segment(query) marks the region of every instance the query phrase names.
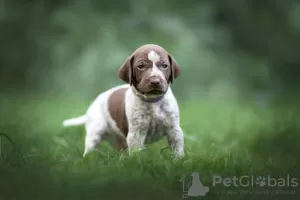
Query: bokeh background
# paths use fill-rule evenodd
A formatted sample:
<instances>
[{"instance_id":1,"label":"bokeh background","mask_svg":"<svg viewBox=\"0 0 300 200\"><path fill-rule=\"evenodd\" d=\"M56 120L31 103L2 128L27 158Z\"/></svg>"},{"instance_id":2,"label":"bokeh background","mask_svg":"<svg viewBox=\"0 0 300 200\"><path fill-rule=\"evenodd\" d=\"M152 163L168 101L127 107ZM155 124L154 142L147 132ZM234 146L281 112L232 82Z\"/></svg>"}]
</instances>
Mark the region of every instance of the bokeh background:
<instances>
[{"instance_id":1,"label":"bokeh background","mask_svg":"<svg viewBox=\"0 0 300 200\"><path fill-rule=\"evenodd\" d=\"M132 199L132 194L141 199L153 198L176 199L181 191L178 175L195 170L209 171L221 171L228 174L262 172L291 173L299 171L299 120L298 111L300 76L300 2L296 0L145 0L107 1L83 0L0 0L0 123L1 189L0 197L20 199L48 198L53 199L79 199L106 194L111 195L108 188L116 188L116 168L127 183L118 182L119 188L123 188L124 192L113 193L115 199ZM182 73L172 86L181 108L182 127L186 134L186 148L189 155L188 164L174 168L166 165L165 161L153 161L153 166L146 165L149 155L142 159L121 161L119 156L112 157L99 155L88 162L81 161L80 155L83 149L84 128L62 129L61 120L83 114L97 95L106 89L123 83L117 76L117 71L126 58L138 47L147 43L152 43L161 45L174 56L182 69ZM145 195L149 187L144 190L139 182L133 187L127 181L140 180L141 174L150 184L154 177L173 178L168 195L165 189L157 188ZM33 193L31 186L37 188L38 193ZM143 176L149 174L149 180ZM159 145L155 149L165 146Z\"/></svg>"},{"instance_id":2,"label":"bokeh background","mask_svg":"<svg viewBox=\"0 0 300 200\"><path fill-rule=\"evenodd\" d=\"M298 73L300 40L299 3L295 0L269 0L263 1L253 0L207 1L209 0L185 1L168 0L160 1L141 1L137 0L121 1L81 1L77 0L63 1L21 1L9 1L1 0L1 21L0 25L1 35L0 59L1 73L1 90L19 90L45 94L77 95L90 97L109 87L120 83L115 73L126 57L137 47L146 43L155 43L161 45L171 52L182 67L183 72L174 89L179 97L186 99L193 99L211 95L250 98L254 94L264 98L274 95L284 95L289 92L294 95L298 88Z\"/></svg>"}]
</instances>

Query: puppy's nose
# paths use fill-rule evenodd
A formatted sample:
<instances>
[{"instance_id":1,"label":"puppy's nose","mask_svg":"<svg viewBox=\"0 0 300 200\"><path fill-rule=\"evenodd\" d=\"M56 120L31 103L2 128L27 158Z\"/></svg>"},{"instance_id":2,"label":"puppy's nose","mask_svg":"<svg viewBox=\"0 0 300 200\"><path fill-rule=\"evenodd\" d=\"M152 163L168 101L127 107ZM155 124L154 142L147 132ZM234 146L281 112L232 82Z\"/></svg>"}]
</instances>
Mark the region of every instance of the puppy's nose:
<instances>
[{"instance_id":1,"label":"puppy's nose","mask_svg":"<svg viewBox=\"0 0 300 200\"><path fill-rule=\"evenodd\" d=\"M160 79L157 77L151 77L150 80L150 84L155 85L159 85L160 83Z\"/></svg>"}]
</instances>

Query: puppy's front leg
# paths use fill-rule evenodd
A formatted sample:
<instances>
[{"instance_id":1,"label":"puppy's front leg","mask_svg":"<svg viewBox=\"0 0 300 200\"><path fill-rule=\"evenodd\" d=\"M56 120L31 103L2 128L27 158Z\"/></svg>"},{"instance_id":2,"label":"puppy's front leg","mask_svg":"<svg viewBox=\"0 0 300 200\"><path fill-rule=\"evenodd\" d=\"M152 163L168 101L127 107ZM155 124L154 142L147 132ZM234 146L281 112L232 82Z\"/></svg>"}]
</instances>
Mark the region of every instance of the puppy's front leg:
<instances>
[{"instance_id":1,"label":"puppy's front leg","mask_svg":"<svg viewBox=\"0 0 300 200\"><path fill-rule=\"evenodd\" d=\"M168 131L167 134L168 142L171 149L174 155L175 159L178 159L183 157L184 155L184 136L181 127L178 125Z\"/></svg>"},{"instance_id":2,"label":"puppy's front leg","mask_svg":"<svg viewBox=\"0 0 300 200\"><path fill-rule=\"evenodd\" d=\"M132 128L129 132L127 136L127 143L129 154L131 155L135 152L137 152L143 149L144 147L145 140L146 136L146 133L140 130L139 130Z\"/></svg>"}]
</instances>

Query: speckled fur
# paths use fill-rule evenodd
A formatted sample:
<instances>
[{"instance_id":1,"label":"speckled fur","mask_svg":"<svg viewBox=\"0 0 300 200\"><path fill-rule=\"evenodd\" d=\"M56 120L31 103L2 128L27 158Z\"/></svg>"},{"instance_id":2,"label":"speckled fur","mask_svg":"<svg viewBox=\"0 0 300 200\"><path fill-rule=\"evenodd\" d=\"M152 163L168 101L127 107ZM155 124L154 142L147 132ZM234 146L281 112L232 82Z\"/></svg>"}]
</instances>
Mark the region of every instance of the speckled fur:
<instances>
[{"instance_id":1,"label":"speckled fur","mask_svg":"<svg viewBox=\"0 0 300 200\"><path fill-rule=\"evenodd\" d=\"M181 128L179 124L180 121L178 104L174 96L170 87L169 88L163 99L161 101L154 103L148 103L143 101L136 96L133 91L135 89L133 88L126 93L126 101L133 103L126 104L126 112L129 122L129 132L127 138L127 143L129 150L139 149L143 148L144 144L149 144L155 142L159 140L165 136L168 138L169 143L175 154L175 156L182 156L184 147L183 134Z\"/></svg>"}]
</instances>

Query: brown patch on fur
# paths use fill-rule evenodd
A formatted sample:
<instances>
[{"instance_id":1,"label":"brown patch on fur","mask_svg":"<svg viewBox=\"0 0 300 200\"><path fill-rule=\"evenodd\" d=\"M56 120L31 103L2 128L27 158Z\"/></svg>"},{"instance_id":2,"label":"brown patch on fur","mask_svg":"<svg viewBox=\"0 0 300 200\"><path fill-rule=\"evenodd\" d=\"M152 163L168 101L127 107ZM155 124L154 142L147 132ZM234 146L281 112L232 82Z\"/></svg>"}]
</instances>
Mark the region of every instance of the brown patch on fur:
<instances>
[{"instance_id":1,"label":"brown patch on fur","mask_svg":"<svg viewBox=\"0 0 300 200\"><path fill-rule=\"evenodd\" d=\"M110 115L115 122L117 127L121 130L124 135L127 136L128 132L128 123L125 111L125 92L129 89L127 88L120 88L112 93L109 98L108 101L108 110L110 114ZM117 144L118 142L118 137L117 139Z\"/></svg>"}]
</instances>

